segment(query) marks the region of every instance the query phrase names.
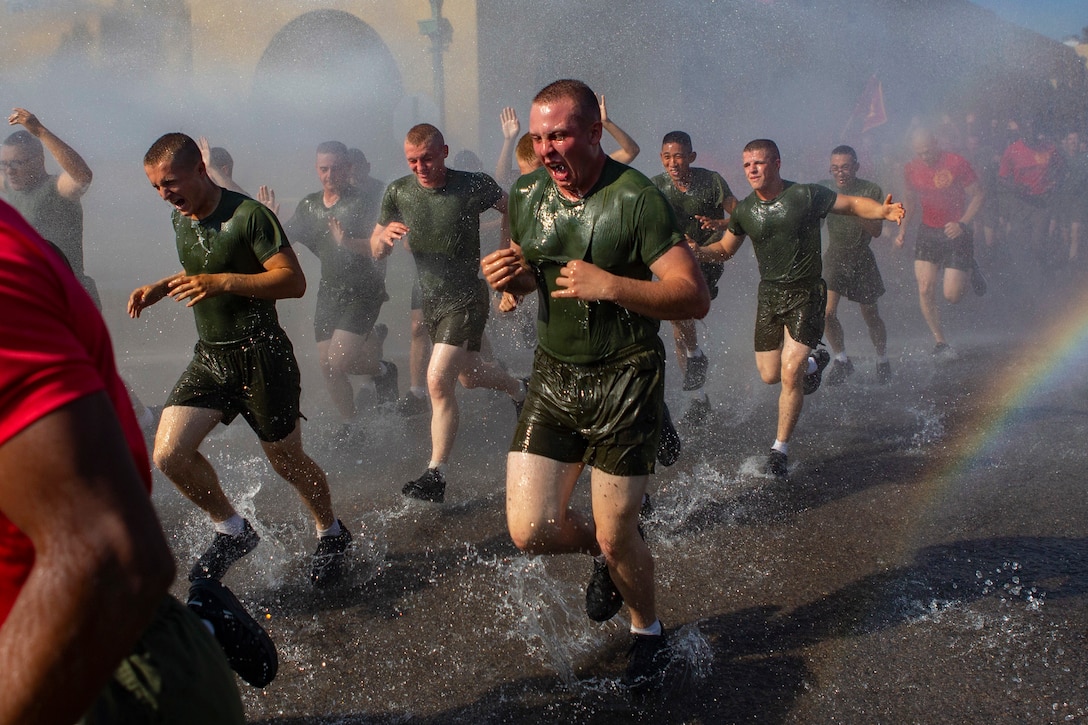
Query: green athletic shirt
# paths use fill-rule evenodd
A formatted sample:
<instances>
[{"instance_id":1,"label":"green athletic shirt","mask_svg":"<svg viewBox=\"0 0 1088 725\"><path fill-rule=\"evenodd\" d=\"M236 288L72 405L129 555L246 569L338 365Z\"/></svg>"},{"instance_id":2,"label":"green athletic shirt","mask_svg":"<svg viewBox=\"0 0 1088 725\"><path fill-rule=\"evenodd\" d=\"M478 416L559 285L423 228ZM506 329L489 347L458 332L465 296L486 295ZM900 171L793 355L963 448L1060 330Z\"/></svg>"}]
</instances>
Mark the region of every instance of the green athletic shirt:
<instances>
[{"instance_id":1,"label":"green athletic shirt","mask_svg":"<svg viewBox=\"0 0 1088 725\"><path fill-rule=\"evenodd\" d=\"M336 244L328 227L329 217L336 217L341 224L346 237L369 240L377 214L376 203L363 195L352 186L342 192L338 201L331 207L325 207L322 191L307 195L300 201L292 218L286 225L287 236L296 243L304 245L319 258L321 265L321 286L352 291L356 296L383 301L387 299L383 277L369 253L364 254Z\"/></svg>"},{"instance_id":2,"label":"green athletic shirt","mask_svg":"<svg viewBox=\"0 0 1088 725\"><path fill-rule=\"evenodd\" d=\"M701 247L719 240L724 233L709 229L703 229L695 215L718 219L725 219L724 202L732 193L727 183L717 172L699 167L690 167L691 178L686 192L678 189L668 174L664 172L652 178L653 183L664 195L671 205L682 233L692 238Z\"/></svg>"},{"instance_id":3,"label":"green athletic shirt","mask_svg":"<svg viewBox=\"0 0 1088 725\"><path fill-rule=\"evenodd\" d=\"M835 203L838 194L825 186L784 181L785 189L772 200L762 202L754 191L739 203L730 218L728 229L734 235L751 237L762 281L789 286L800 286L817 282L822 276L820 223Z\"/></svg>"},{"instance_id":4,"label":"green athletic shirt","mask_svg":"<svg viewBox=\"0 0 1088 725\"><path fill-rule=\"evenodd\" d=\"M429 189L422 186L413 174L399 178L388 186L383 197L378 224L385 226L394 221L403 222L409 229L406 239L416 264L421 291L428 308L442 314L471 307L476 303L480 282L480 215L499 201L504 192L488 174L447 169L446 184L439 189Z\"/></svg>"},{"instance_id":5,"label":"green athletic shirt","mask_svg":"<svg viewBox=\"0 0 1088 725\"><path fill-rule=\"evenodd\" d=\"M198 221L192 220L175 210L172 215L180 261L187 275L226 273L256 274L265 271L263 263L289 245L286 235L274 214L261 204L242 194L223 188L220 202L211 215ZM227 294L202 299L193 306L198 335L203 342L226 343L242 341L279 326L274 300Z\"/></svg>"},{"instance_id":6,"label":"green athletic shirt","mask_svg":"<svg viewBox=\"0 0 1088 725\"><path fill-rule=\"evenodd\" d=\"M559 288L555 281L563 265L574 259L586 260L611 273L638 280L651 280L650 265L682 240L671 207L650 180L641 173L609 158L596 184L584 198L574 202L562 196L544 167L519 178L510 194L511 235L536 273L540 303L537 328L540 347L555 359L574 364L603 363L615 356L657 347L659 320L637 314L611 302L585 302L573 299L553 299L549 294Z\"/></svg>"},{"instance_id":7,"label":"green athletic shirt","mask_svg":"<svg viewBox=\"0 0 1088 725\"><path fill-rule=\"evenodd\" d=\"M851 215L830 214L826 219L829 252L832 248L840 252L846 252L869 246L873 236L866 233L860 219ZM853 182L839 192L837 184L832 180L824 180L819 183L835 192L851 196L865 197L883 203L884 195L880 186L873 182L855 177Z\"/></svg>"},{"instance_id":8,"label":"green athletic shirt","mask_svg":"<svg viewBox=\"0 0 1088 725\"><path fill-rule=\"evenodd\" d=\"M58 175L48 175L38 186L27 190L14 190L5 186L0 195L18 211L42 237L55 244L62 252L79 278L84 277L83 224L83 211L80 201L65 198L59 192L57 186Z\"/></svg>"}]
</instances>

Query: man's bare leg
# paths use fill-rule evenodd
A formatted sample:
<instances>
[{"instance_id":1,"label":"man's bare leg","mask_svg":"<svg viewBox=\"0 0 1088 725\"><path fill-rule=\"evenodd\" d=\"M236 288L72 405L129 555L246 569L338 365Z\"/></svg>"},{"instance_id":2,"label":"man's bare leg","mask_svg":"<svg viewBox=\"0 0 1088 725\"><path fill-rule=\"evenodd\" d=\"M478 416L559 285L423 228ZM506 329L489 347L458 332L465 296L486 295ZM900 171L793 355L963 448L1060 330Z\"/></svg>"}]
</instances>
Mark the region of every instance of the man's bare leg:
<instances>
[{"instance_id":1,"label":"man's bare leg","mask_svg":"<svg viewBox=\"0 0 1088 725\"><path fill-rule=\"evenodd\" d=\"M507 458L506 510L509 533L515 545L522 551L535 554L583 553L595 555L600 553L592 518L568 507L575 485L584 466L580 463L565 463L534 454L510 452Z\"/></svg>"},{"instance_id":2,"label":"man's bare leg","mask_svg":"<svg viewBox=\"0 0 1088 725\"><path fill-rule=\"evenodd\" d=\"M933 263L921 260L915 260L915 273L918 286L920 308L924 318L934 337L935 341L938 345L946 342L940 320L940 313L936 298L937 282L941 270Z\"/></svg>"},{"instance_id":3,"label":"man's bare leg","mask_svg":"<svg viewBox=\"0 0 1088 725\"><path fill-rule=\"evenodd\" d=\"M222 420L222 412L217 410L185 406L170 406L163 409L156 436L153 455L154 463L178 489L183 495L208 514L214 523L222 523L234 515L236 511L222 490L217 474L206 458L200 453L199 448L204 439Z\"/></svg>"},{"instance_id":4,"label":"man's bare leg","mask_svg":"<svg viewBox=\"0 0 1088 725\"><path fill-rule=\"evenodd\" d=\"M304 503L309 510L319 531L329 529L337 522L331 504L331 497L325 472L303 449L301 431L301 421L288 436L274 443L262 442L261 444L274 470L297 490Z\"/></svg>"},{"instance_id":5,"label":"man's bare leg","mask_svg":"<svg viewBox=\"0 0 1088 725\"><path fill-rule=\"evenodd\" d=\"M630 611L632 627L643 629L653 626L657 619L655 605L654 560L638 529L638 517L649 476L619 477L594 469L591 476L593 514L598 545L607 562L613 582L621 594Z\"/></svg>"}]
</instances>

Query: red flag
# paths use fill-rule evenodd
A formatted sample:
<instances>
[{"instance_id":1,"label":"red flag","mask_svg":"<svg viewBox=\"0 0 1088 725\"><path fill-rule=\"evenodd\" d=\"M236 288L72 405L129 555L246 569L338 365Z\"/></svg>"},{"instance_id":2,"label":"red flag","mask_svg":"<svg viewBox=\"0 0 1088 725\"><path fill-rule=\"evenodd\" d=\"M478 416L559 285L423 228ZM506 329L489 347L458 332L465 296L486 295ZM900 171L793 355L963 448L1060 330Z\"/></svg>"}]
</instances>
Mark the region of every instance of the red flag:
<instances>
[{"instance_id":1,"label":"red flag","mask_svg":"<svg viewBox=\"0 0 1088 725\"><path fill-rule=\"evenodd\" d=\"M886 123L887 119L885 109L881 81L874 75L869 79L854 111L851 118L861 120L861 132L863 133L873 128Z\"/></svg>"}]
</instances>

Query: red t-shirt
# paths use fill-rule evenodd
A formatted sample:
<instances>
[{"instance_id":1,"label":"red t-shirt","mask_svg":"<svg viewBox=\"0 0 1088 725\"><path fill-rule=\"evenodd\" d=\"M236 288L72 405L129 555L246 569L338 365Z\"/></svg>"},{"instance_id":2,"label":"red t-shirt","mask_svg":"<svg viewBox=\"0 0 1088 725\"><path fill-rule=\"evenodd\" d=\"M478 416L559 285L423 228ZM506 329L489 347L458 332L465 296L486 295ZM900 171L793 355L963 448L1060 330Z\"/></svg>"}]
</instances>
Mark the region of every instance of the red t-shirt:
<instances>
[{"instance_id":1,"label":"red t-shirt","mask_svg":"<svg viewBox=\"0 0 1088 725\"><path fill-rule=\"evenodd\" d=\"M150 491L151 475L146 449L126 391L116 370L111 342L104 320L62 257L39 236L23 218L8 205L0 201L0 446L43 416L86 395L103 390L111 397L137 468ZM0 624L6 618L35 561L31 542L0 510Z\"/></svg>"},{"instance_id":2,"label":"red t-shirt","mask_svg":"<svg viewBox=\"0 0 1088 725\"><path fill-rule=\"evenodd\" d=\"M948 222L959 221L965 211L967 202L966 188L977 181L977 175L965 158L950 152L942 152L936 164L931 166L916 158L906 164L904 174L907 185L917 193L922 210L922 225L942 229Z\"/></svg>"},{"instance_id":3,"label":"red t-shirt","mask_svg":"<svg viewBox=\"0 0 1088 725\"><path fill-rule=\"evenodd\" d=\"M1004 150L999 169L1000 178L1009 178L1029 196L1039 196L1051 190L1056 183L1057 149L1053 144L1045 144L1039 148L1031 148L1022 140L1018 140Z\"/></svg>"}]
</instances>

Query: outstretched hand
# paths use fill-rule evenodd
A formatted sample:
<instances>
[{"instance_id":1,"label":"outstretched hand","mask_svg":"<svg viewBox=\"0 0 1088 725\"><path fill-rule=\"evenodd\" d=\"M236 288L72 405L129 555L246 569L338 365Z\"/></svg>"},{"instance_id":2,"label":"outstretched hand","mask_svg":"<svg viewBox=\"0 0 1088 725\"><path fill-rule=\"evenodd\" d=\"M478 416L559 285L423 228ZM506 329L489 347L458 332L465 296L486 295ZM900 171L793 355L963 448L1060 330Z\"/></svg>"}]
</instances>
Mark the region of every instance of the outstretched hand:
<instances>
[{"instance_id":1,"label":"outstretched hand","mask_svg":"<svg viewBox=\"0 0 1088 725\"><path fill-rule=\"evenodd\" d=\"M500 119L502 131L504 139L511 140L517 138L520 132L520 123L517 117L515 109L511 107L504 107L500 114Z\"/></svg>"},{"instance_id":2,"label":"outstretched hand","mask_svg":"<svg viewBox=\"0 0 1088 725\"><path fill-rule=\"evenodd\" d=\"M893 202L891 194L888 194L883 204L883 219L890 221L894 221L900 226L905 215L905 209L902 203L898 202Z\"/></svg>"},{"instance_id":3,"label":"outstretched hand","mask_svg":"<svg viewBox=\"0 0 1088 725\"><path fill-rule=\"evenodd\" d=\"M268 208L274 214L278 217L279 205L276 201L275 192L271 187L263 185L258 188L257 201Z\"/></svg>"},{"instance_id":4,"label":"outstretched hand","mask_svg":"<svg viewBox=\"0 0 1088 725\"><path fill-rule=\"evenodd\" d=\"M197 144L200 150L203 161L206 167L211 168L211 148L208 139L204 136L200 136L197 140Z\"/></svg>"},{"instance_id":5,"label":"outstretched hand","mask_svg":"<svg viewBox=\"0 0 1088 725\"><path fill-rule=\"evenodd\" d=\"M27 110L16 106L8 118L9 125L21 125L29 132L36 137L40 134L44 127L35 115Z\"/></svg>"}]
</instances>

